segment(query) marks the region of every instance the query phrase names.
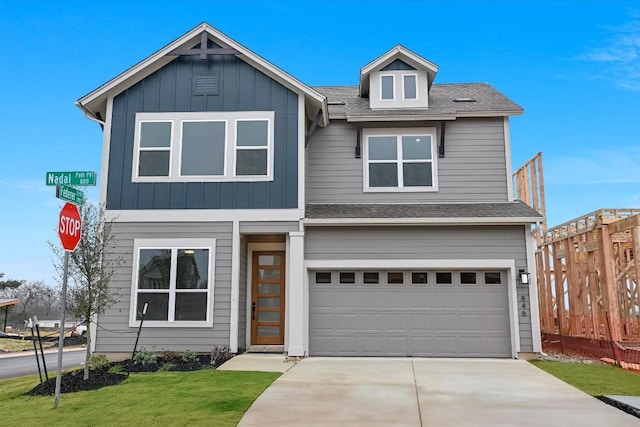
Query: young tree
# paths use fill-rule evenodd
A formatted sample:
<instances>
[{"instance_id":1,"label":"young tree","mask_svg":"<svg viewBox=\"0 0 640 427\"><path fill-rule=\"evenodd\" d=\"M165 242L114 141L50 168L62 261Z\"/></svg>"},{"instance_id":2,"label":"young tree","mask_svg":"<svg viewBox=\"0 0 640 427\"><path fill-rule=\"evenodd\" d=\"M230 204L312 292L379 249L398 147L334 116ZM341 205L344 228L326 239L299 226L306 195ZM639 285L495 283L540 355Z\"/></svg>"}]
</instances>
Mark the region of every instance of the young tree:
<instances>
[{"instance_id":1,"label":"young tree","mask_svg":"<svg viewBox=\"0 0 640 427\"><path fill-rule=\"evenodd\" d=\"M89 327L91 320L102 313L117 302L117 295L108 285L117 268L121 266L123 258L117 255L114 250L116 243L113 233L113 223L106 220L104 207L86 202L79 208L82 219L82 230L81 239L75 251L70 253L69 261L67 299L67 312L78 318L84 319ZM54 263L55 267L62 276L64 261L64 250L57 245L48 242L57 259ZM87 327L87 338L84 378L89 379L89 362L91 354L91 328Z\"/></svg>"}]
</instances>

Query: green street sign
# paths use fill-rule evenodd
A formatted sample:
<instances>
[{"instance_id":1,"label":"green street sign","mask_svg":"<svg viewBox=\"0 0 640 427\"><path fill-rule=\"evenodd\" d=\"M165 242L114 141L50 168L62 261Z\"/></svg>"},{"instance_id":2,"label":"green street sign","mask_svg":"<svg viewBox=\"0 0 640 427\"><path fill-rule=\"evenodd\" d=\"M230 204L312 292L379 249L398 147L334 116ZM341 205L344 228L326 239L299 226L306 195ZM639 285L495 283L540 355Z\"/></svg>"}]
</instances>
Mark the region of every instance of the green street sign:
<instances>
[{"instance_id":1,"label":"green street sign","mask_svg":"<svg viewBox=\"0 0 640 427\"><path fill-rule=\"evenodd\" d=\"M83 186L96 186L96 173L93 171L74 171L70 172L46 172L46 186L55 186L60 184L64 185Z\"/></svg>"},{"instance_id":2,"label":"green street sign","mask_svg":"<svg viewBox=\"0 0 640 427\"><path fill-rule=\"evenodd\" d=\"M56 197L61 199L72 203L78 205L82 205L84 198L84 193L81 191L63 184L59 184L56 188Z\"/></svg>"}]
</instances>

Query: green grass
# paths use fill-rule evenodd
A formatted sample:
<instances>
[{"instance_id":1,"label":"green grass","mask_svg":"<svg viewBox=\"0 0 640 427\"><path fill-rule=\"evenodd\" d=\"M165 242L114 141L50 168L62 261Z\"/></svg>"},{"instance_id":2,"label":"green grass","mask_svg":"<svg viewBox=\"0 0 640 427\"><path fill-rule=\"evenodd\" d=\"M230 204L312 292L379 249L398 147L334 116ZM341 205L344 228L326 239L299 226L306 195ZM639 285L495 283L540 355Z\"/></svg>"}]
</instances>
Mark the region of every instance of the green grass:
<instances>
[{"instance_id":1,"label":"green grass","mask_svg":"<svg viewBox=\"0 0 640 427\"><path fill-rule=\"evenodd\" d=\"M608 395L640 395L640 374L609 365L572 363L547 361L533 360L532 364L571 385L593 396Z\"/></svg>"},{"instance_id":2,"label":"green grass","mask_svg":"<svg viewBox=\"0 0 640 427\"><path fill-rule=\"evenodd\" d=\"M0 412L2 416L0 424L8 426L118 426L122 425L149 426L235 426L255 399L278 377L279 373L220 371L209 369L193 372L162 372L133 374L121 384L90 391L62 394L59 409L53 410L54 397L33 397L23 395L38 383L37 376L32 376L0 381Z\"/></svg>"}]
</instances>

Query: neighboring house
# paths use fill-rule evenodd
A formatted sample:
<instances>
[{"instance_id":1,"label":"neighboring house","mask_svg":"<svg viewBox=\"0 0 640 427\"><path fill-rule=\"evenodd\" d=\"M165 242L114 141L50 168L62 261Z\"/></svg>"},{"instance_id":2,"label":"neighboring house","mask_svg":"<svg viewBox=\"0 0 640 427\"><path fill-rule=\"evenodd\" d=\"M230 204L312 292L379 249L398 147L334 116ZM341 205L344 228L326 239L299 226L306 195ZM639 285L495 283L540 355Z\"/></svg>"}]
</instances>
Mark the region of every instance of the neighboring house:
<instances>
[{"instance_id":1,"label":"neighboring house","mask_svg":"<svg viewBox=\"0 0 640 427\"><path fill-rule=\"evenodd\" d=\"M100 352L130 352L144 303L148 304L140 345L150 349L209 351L213 346L229 345L232 352L253 346L276 346L293 356L314 355L509 357L541 350L535 281L519 283L519 272L535 273L531 225L543 218L513 197L508 116L522 114L522 109L487 84L433 84L438 66L399 45L360 69L360 86L309 87L205 22L77 101L87 117L104 127L101 199L114 221L118 255L126 261L110 283L121 301L100 317L94 348Z\"/></svg>"}]
</instances>

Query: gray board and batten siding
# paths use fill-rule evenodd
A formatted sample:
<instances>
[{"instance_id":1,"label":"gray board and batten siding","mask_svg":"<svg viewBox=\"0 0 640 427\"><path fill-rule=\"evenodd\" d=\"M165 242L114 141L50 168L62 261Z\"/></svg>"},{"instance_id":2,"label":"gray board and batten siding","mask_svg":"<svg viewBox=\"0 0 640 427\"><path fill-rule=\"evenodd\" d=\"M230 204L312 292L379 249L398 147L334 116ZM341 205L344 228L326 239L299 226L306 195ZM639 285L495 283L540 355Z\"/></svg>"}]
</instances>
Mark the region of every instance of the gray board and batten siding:
<instances>
[{"instance_id":1,"label":"gray board and batten siding","mask_svg":"<svg viewBox=\"0 0 640 427\"><path fill-rule=\"evenodd\" d=\"M137 328L129 327L129 315L132 302L131 294L133 266L134 239L175 238L216 238L214 289L213 327L150 327L144 324L138 347L153 351L190 349L196 352L210 352L213 346L229 346L231 290L232 231L232 222L204 223L173 223L113 223L113 232L117 245L111 256L122 257L124 262L111 279L110 287L115 293L118 302L99 317L98 321L100 326L97 331L96 344L96 352L131 352L135 341Z\"/></svg>"},{"instance_id":2,"label":"gray board and batten siding","mask_svg":"<svg viewBox=\"0 0 640 427\"><path fill-rule=\"evenodd\" d=\"M114 98L111 132L107 194L107 210L160 209L274 209L297 208L298 138L298 95L233 55L210 55L205 62L194 56L181 56L129 88ZM210 112L236 111L275 111L274 138L274 180L263 182L186 182L132 183L132 164L134 144L135 115L139 112ZM217 95L202 95L194 83L195 76L208 73L219 75Z\"/></svg>"},{"instance_id":3,"label":"gray board and batten siding","mask_svg":"<svg viewBox=\"0 0 640 427\"><path fill-rule=\"evenodd\" d=\"M523 269L530 271L535 266L527 266L525 233L529 232L528 227L520 225L511 226L452 226L430 227L426 226L400 227L307 227L305 235L305 260L345 260L350 259L371 260L380 260L380 269L385 269L384 260L436 260L440 259L473 260L514 260L516 270ZM518 316L521 352L533 352L531 318L528 313L526 316ZM517 286L516 298L520 301L522 297L529 301L528 286Z\"/></svg>"},{"instance_id":4,"label":"gray board and batten siding","mask_svg":"<svg viewBox=\"0 0 640 427\"><path fill-rule=\"evenodd\" d=\"M318 204L347 203L493 202L508 202L504 133L503 118L460 118L454 121L447 121L445 131L445 158L436 158L438 175L439 189L433 192L363 192L363 159L355 156L357 125L341 120L333 120L328 127L316 130L306 150L307 167L306 191L307 203ZM440 140L440 122L417 121L413 122L367 124L362 127L436 127L437 132L436 145Z\"/></svg>"}]
</instances>

